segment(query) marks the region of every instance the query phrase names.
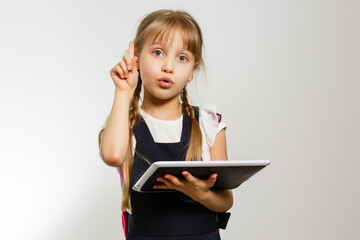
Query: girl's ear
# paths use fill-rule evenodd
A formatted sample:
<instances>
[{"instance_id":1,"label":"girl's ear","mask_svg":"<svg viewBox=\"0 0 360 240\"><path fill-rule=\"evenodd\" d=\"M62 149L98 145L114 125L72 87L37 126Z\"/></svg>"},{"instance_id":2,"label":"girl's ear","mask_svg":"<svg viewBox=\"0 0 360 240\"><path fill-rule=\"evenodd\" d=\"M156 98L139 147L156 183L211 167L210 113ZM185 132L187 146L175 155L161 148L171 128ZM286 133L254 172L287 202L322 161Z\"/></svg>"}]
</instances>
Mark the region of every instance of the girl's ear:
<instances>
[{"instance_id":1,"label":"girl's ear","mask_svg":"<svg viewBox=\"0 0 360 240\"><path fill-rule=\"evenodd\" d=\"M191 74L188 81L190 82L193 78L193 75L198 66L198 62L197 64L196 62L194 66Z\"/></svg>"},{"instance_id":2,"label":"girl's ear","mask_svg":"<svg viewBox=\"0 0 360 240\"><path fill-rule=\"evenodd\" d=\"M139 57L135 56L137 57L137 60L135 64L136 68L139 69L140 68Z\"/></svg>"}]
</instances>

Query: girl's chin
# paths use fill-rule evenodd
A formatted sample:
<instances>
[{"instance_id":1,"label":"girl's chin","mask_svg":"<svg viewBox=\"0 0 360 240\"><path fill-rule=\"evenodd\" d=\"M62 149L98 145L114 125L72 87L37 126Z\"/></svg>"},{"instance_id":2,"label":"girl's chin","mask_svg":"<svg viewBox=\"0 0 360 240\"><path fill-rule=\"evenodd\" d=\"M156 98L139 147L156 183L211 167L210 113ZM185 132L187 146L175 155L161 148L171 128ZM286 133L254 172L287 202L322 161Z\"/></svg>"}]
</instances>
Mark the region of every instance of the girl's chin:
<instances>
[{"instance_id":1,"label":"girl's chin","mask_svg":"<svg viewBox=\"0 0 360 240\"><path fill-rule=\"evenodd\" d=\"M155 98L159 100L171 100L175 98L178 98L179 94L180 93L175 93L171 91L171 92L168 90L163 91L165 90L160 91L162 90L158 91L156 91L152 93L153 92L149 92L149 94L151 94L153 98Z\"/></svg>"}]
</instances>

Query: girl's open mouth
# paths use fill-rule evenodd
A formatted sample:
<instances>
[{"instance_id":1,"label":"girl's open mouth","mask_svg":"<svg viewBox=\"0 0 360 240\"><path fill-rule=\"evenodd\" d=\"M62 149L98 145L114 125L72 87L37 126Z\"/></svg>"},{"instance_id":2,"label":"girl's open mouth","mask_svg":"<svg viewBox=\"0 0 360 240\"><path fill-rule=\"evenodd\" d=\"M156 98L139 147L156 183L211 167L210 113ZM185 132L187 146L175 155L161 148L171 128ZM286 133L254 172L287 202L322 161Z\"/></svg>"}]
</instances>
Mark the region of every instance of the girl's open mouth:
<instances>
[{"instance_id":1,"label":"girl's open mouth","mask_svg":"<svg viewBox=\"0 0 360 240\"><path fill-rule=\"evenodd\" d=\"M173 83L172 82L170 79L161 79L157 82L159 82L160 87L167 88L171 87Z\"/></svg>"}]
</instances>

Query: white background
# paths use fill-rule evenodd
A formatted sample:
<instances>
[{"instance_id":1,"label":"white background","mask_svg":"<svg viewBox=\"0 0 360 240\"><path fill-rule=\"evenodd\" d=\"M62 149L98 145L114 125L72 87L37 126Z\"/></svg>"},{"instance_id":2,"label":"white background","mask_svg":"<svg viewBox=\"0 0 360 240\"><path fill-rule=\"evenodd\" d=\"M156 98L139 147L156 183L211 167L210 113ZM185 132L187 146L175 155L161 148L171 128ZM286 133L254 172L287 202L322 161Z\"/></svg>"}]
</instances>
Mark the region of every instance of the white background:
<instances>
[{"instance_id":1,"label":"white background","mask_svg":"<svg viewBox=\"0 0 360 240\"><path fill-rule=\"evenodd\" d=\"M207 65L207 80L198 80L197 95L193 93L193 103L200 104L204 102L215 104L228 126L227 135L229 159L270 159L273 163L233 192L235 200L227 230L221 232L223 239L251 239L301 240L305 239L350 240L360 239L360 180L358 175L360 164L360 114L359 110L360 70L360 1L303 0L175 1L117 1L113 0L93 1L68 0L56 1L26 1L0 0L0 122L0 239L53 240L74 240L123 239L120 211L121 196L119 175L115 169L104 164L98 155L98 133L111 109L114 95L114 85L109 74L110 69L120 60L134 36L139 20L144 14L160 8L183 9L191 13L202 28L205 44L205 61Z\"/></svg>"}]
</instances>

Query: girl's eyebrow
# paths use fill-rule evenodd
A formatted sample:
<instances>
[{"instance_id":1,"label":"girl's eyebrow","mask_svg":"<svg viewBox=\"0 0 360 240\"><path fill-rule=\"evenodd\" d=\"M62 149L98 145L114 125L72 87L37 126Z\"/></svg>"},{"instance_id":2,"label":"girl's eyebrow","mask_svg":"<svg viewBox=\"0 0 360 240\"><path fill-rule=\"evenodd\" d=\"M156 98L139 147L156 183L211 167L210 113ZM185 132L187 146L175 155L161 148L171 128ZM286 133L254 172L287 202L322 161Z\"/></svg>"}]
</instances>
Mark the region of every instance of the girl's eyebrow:
<instances>
[{"instance_id":1,"label":"girl's eyebrow","mask_svg":"<svg viewBox=\"0 0 360 240\"><path fill-rule=\"evenodd\" d=\"M166 45L166 42L159 40L155 40L151 42L150 41L150 46L153 45Z\"/></svg>"},{"instance_id":2,"label":"girl's eyebrow","mask_svg":"<svg viewBox=\"0 0 360 240\"><path fill-rule=\"evenodd\" d=\"M155 47L159 46L161 47L168 48L168 45L164 44L160 42L155 42L149 45L151 47ZM184 52L192 54L190 51L184 48L181 48L181 51Z\"/></svg>"}]
</instances>

